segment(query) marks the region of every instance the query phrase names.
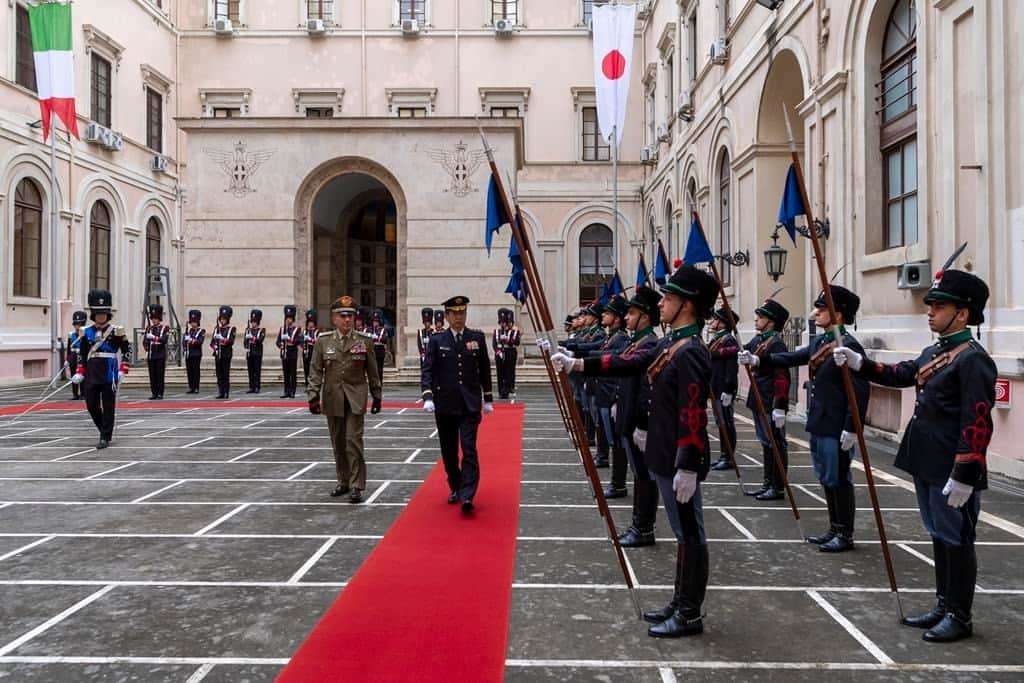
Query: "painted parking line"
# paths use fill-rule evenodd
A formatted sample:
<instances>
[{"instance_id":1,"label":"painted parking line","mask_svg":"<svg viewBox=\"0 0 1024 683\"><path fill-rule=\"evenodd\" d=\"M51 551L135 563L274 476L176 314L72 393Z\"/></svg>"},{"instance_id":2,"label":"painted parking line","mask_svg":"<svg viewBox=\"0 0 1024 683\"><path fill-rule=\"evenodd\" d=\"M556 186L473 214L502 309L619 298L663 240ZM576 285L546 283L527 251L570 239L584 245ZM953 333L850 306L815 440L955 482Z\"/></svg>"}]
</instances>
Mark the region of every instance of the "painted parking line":
<instances>
[{"instance_id":1,"label":"painted parking line","mask_svg":"<svg viewBox=\"0 0 1024 683\"><path fill-rule=\"evenodd\" d=\"M880 647L871 640L858 628L815 590L807 590L807 595L813 600L856 640L881 664L893 664L894 662Z\"/></svg>"},{"instance_id":2,"label":"painted parking line","mask_svg":"<svg viewBox=\"0 0 1024 683\"><path fill-rule=\"evenodd\" d=\"M323 556L334 544L339 539L336 537L331 537L321 545L319 549L290 577L287 583L293 585L297 584L306 573L308 573Z\"/></svg>"},{"instance_id":3,"label":"painted parking line","mask_svg":"<svg viewBox=\"0 0 1024 683\"><path fill-rule=\"evenodd\" d=\"M60 623L69 617L110 592L115 587L112 585L106 585L83 599L19 637L0 647L0 658L39 635Z\"/></svg>"}]
</instances>

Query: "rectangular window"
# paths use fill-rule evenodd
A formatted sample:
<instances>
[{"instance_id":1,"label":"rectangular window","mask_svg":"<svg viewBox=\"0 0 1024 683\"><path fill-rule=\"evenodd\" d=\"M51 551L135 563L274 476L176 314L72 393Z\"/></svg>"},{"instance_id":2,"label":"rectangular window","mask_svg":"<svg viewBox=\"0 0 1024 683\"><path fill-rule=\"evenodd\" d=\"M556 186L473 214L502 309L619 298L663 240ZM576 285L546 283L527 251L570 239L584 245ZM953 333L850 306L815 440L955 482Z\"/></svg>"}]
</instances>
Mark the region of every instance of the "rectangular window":
<instances>
[{"instance_id":1,"label":"rectangular window","mask_svg":"<svg viewBox=\"0 0 1024 683\"><path fill-rule=\"evenodd\" d=\"M399 8L400 20L410 19L415 20L421 25L426 25L425 7L427 0L399 0Z\"/></svg>"},{"instance_id":2,"label":"rectangular window","mask_svg":"<svg viewBox=\"0 0 1024 683\"><path fill-rule=\"evenodd\" d=\"M423 118L427 117L427 109L423 107L399 107L397 110L397 114L399 118Z\"/></svg>"},{"instance_id":3,"label":"rectangular window","mask_svg":"<svg viewBox=\"0 0 1024 683\"><path fill-rule=\"evenodd\" d=\"M236 118L241 116L241 110L238 108L213 108L213 118Z\"/></svg>"},{"instance_id":4,"label":"rectangular window","mask_svg":"<svg viewBox=\"0 0 1024 683\"><path fill-rule=\"evenodd\" d=\"M90 288L100 288L109 289L110 273L110 228L93 228L90 243Z\"/></svg>"},{"instance_id":5,"label":"rectangular window","mask_svg":"<svg viewBox=\"0 0 1024 683\"><path fill-rule=\"evenodd\" d=\"M885 248L908 246L918 241L918 231L917 194L918 186L916 138L911 138L896 146L883 151L885 176L884 183L886 202L885 225Z\"/></svg>"},{"instance_id":6,"label":"rectangular window","mask_svg":"<svg viewBox=\"0 0 1024 683\"><path fill-rule=\"evenodd\" d=\"M334 112L333 108L329 107L307 107L305 110L305 114L306 118L333 118Z\"/></svg>"},{"instance_id":7,"label":"rectangular window","mask_svg":"<svg viewBox=\"0 0 1024 683\"><path fill-rule=\"evenodd\" d=\"M518 118L520 114L519 112L519 108L514 106L510 106L506 107L490 107L490 116L493 118Z\"/></svg>"},{"instance_id":8,"label":"rectangular window","mask_svg":"<svg viewBox=\"0 0 1024 683\"><path fill-rule=\"evenodd\" d=\"M162 152L162 136L163 98L162 94L150 88L146 88L147 116L147 147L158 153Z\"/></svg>"},{"instance_id":9,"label":"rectangular window","mask_svg":"<svg viewBox=\"0 0 1024 683\"><path fill-rule=\"evenodd\" d=\"M697 77L698 54L697 17L696 11L693 11L687 19L687 36L689 48L689 54L688 79L690 82L695 81Z\"/></svg>"},{"instance_id":10,"label":"rectangular window","mask_svg":"<svg viewBox=\"0 0 1024 683\"><path fill-rule=\"evenodd\" d=\"M307 16L310 19L320 19L333 24L334 10L334 0L306 0Z\"/></svg>"},{"instance_id":11,"label":"rectangular window","mask_svg":"<svg viewBox=\"0 0 1024 683\"><path fill-rule=\"evenodd\" d=\"M93 52L91 63L91 119L107 128L111 127L111 63Z\"/></svg>"},{"instance_id":12,"label":"rectangular window","mask_svg":"<svg viewBox=\"0 0 1024 683\"><path fill-rule=\"evenodd\" d=\"M668 120L671 122L674 117L674 66L674 60L671 54L667 58L665 63L666 77L666 107L668 114Z\"/></svg>"},{"instance_id":13,"label":"rectangular window","mask_svg":"<svg viewBox=\"0 0 1024 683\"><path fill-rule=\"evenodd\" d=\"M582 161L610 161L610 145L600 136L596 107L583 107L582 112Z\"/></svg>"},{"instance_id":14,"label":"rectangular window","mask_svg":"<svg viewBox=\"0 0 1024 683\"><path fill-rule=\"evenodd\" d=\"M34 208L22 207L16 203L14 221L14 243L13 294L17 296L40 297L42 213Z\"/></svg>"},{"instance_id":15,"label":"rectangular window","mask_svg":"<svg viewBox=\"0 0 1024 683\"><path fill-rule=\"evenodd\" d=\"M492 12L492 22L502 19L506 19L511 21L516 24L519 24L518 12L519 0L491 0Z\"/></svg>"},{"instance_id":16,"label":"rectangular window","mask_svg":"<svg viewBox=\"0 0 1024 683\"><path fill-rule=\"evenodd\" d=\"M240 0L215 0L215 19L229 19L234 25L240 22Z\"/></svg>"},{"instance_id":17,"label":"rectangular window","mask_svg":"<svg viewBox=\"0 0 1024 683\"><path fill-rule=\"evenodd\" d=\"M37 90L29 17L27 8L21 5L16 5L16 83L33 91Z\"/></svg>"},{"instance_id":18,"label":"rectangular window","mask_svg":"<svg viewBox=\"0 0 1024 683\"><path fill-rule=\"evenodd\" d=\"M582 0L582 19L584 24L589 26L592 21L593 11L593 7L606 4L608 0Z\"/></svg>"}]
</instances>

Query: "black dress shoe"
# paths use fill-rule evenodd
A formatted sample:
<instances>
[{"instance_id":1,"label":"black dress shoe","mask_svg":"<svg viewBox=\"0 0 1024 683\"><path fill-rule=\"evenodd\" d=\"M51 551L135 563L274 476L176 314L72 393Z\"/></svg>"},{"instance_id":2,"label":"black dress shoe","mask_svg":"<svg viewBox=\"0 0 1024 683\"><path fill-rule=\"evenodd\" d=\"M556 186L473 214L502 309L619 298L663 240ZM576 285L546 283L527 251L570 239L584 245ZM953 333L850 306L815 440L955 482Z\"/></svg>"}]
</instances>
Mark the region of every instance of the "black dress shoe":
<instances>
[{"instance_id":1,"label":"black dress shoe","mask_svg":"<svg viewBox=\"0 0 1024 683\"><path fill-rule=\"evenodd\" d=\"M605 488L604 495L606 499L612 499L623 498L628 496L628 491L625 487L621 488L616 488L612 486Z\"/></svg>"},{"instance_id":2,"label":"black dress shoe","mask_svg":"<svg viewBox=\"0 0 1024 683\"><path fill-rule=\"evenodd\" d=\"M158 396L154 394L155 395L151 395L148 400L155 400L159 397Z\"/></svg>"},{"instance_id":3,"label":"black dress shoe","mask_svg":"<svg viewBox=\"0 0 1024 683\"><path fill-rule=\"evenodd\" d=\"M600 468L605 468L609 467L609 459L607 455L597 456L594 460L595 467Z\"/></svg>"},{"instance_id":4,"label":"black dress shoe","mask_svg":"<svg viewBox=\"0 0 1024 683\"><path fill-rule=\"evenodd\" d=\"M768 488L763 492L755 496L755 499L761 501L771 501L783 499L785 496L783 490L772 488Z\"/></svg>"},{"instance_id":5,"label":"black dress shoe","mask_svg":"<svg viewBox=\"0 0 1024 683\"><path fill-rule=\"evenodd\" d=\"M452 491L447 500L447 504L455 504L459 502L458 492Z\"/></svg>"},{"instance_id":6,"label":"black dress shoe","mask_svg":"<svg viewBox=\"0 0 1024 683\"><path fill-rule=\"evenodd\" d=\"M732 462L726 458L721 458L709 469L717 471L730 470L734 469Z\"/></svg>"},{"instance_id":7,"label":"black dress shoe","mask_svg":"<svg viewBox=\"0 0 1024 683\"><path fill-rule=\"evenodd\" d=\"M964 620L955 615L951 612L947 612L943 618L939 623L923 634L923 639L928 642L952 642L971 637L973 633L972 623L970 619Z\"/></svg>"},{"instance_id":8,"label":"black dress shoe","mask_svg":"<svg viewBox=\"0 0 1024 683\"><path fill-rule=\"evenodd\" d=\"M760 488L754 491L748 491L744 490L745 495L757 497L768 491L770 487L767 483L763 483Z\"/></svg>"},{"instance_id":9,"label":"black dress shoe","mask_svg":"<svg viewBox=\"0 0 1024 683\"><path fill-rule=\"evenodd\" d=\"M631 525L624 533L619 536L619 542L620 546L630 548L650 546L655 544L655 536L653 531L645 532L641 532Z\"/></svg>"},{"instance_id":10,"label":"black dress shoe","mask_svg":"<svg viewBox=\"0 0 1024 683\"><path fill-rule=\"evenodd\" d=\"M819 545L819 552L835 553L853 550L855 546L852 538L843 533L836 533L833 538L823 544Z\"/></svg>"},{"instance_id":11,"label":"black dress shoe","mask_svg":"<svg viewBox=\"0 0 1024 683\"><path fill-rule=\"evenodd\" d=\"M363 501L362 490L354 487L351 491L349 498L349 502L355 504L362 503Z\"/></svg>"},{"instance_id":12,"label":"black dress shoe","mask_svg":"<svg viewBox=\"0 0 1024 683\"><path fill-rule=\"evenodd\" d=\"M254 389L250 389L245 392L248 394L256 393Z\"/></svg>"},{"instance_id":13,"label":"black dress shoe","mask_svg":"<svg viewBox=\"0 0 1024 683\"><path fill-rule=\"evenodd\" d=\"M832 526L823 534L815 536L808 536L805 540L809 543L819 545L825 544L831 541L837 532L834 526Z\"/></svg>"},{"instance_id":14,"label":"black dress shoe","mask_svg":"<svg viewBox=\"0 0 1024 683\"><path fill-rule=\"evenodd\" d=\"M649 623L656 624L660 624L673 616L677 612L675 604L669 603L668 605L658 610L648 611L644 612L642 616L643 620Z\"/></svg>"},{"instance_id":15,"label":"black dress shoe","mask_svg":"<svg viewBox=\"0 0 1024 683\"><path fill-rule=\"evenodd\" d=\"M471 500L467 499L467 500L462 501L461 508L462 513L466 514L470 513L474 509L474 505Z\"/></svg>"},{"instance_id":16,"label":"black dress shoe","mask_svg":"<svg viewBox=\"0 0 1024 683\"><path fill-rule=\"evenodd\" d=\"M676 611L670 618L649 628L648 633L649 636L659 638L675 638L700 634L703 630L702 620L699 614L691 618L684 617L681 612Z\"/></svg>"},{"instance_id":17,"label":"black dress shoe","mask_svg":"<svg viewBox=\"0 0 1024 683\"><path fill-rule=\"evenodd\" d=\"M162 400L163 398L163 394L158 394L156 398L158 399L156 400Z\"/></svg>"},{"instance_id":18,"label":"black dress shoe","mask_svg":"<svg viewBox=\"0 0 1024 683\"><path fill-rule=\"evenodd\" d=\"M280 395L280 398L289 398L289 395L287 393Z\"/></svg>"},{"instance_id":19,"label":"black dress shoe","mask_svg":"<svg viewBox=\"0 0 1024 683\"><path fill-rule=\"evenodd\" d=\"M940 623L944 618L946 611L945 605L940 601L936 606L926 613L915 616L905 617L901 619L901 624L911 627L918 628L931 629Z\"/></svg>"},{"instance_id":20,"label":"black dress shoe","mask_svg":"<svg viewBox=\"0 0 1024 683\"><path fill-rule=\"evenodd\" d=\"M338 484L335 488L330 494L331 497L339 497L349 492L349 486L345 484Z\"/></svg>"},{"instance_id":21,"label":"black dress shoe","mask_svg":"<svg viewBox=\"0 0 1024 683\"><path fill-rule=\"evenodd\" d=\"M104 449L108 447L109 443L108 441L102 438L101 438L95 447L97 449Z\"/></svg>"}]
</instances>

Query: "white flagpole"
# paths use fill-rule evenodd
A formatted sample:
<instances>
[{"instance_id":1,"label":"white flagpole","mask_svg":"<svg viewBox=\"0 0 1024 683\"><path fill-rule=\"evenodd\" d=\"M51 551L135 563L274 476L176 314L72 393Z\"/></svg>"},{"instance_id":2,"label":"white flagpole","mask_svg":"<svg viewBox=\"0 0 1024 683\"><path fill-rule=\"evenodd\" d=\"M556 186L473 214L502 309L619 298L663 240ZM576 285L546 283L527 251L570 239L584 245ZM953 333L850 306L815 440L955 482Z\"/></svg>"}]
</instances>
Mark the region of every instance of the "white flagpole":
<instances>
[{"instance_id":1,"label":"white flagpole","mask_svg":"<svg viewBox=\"0 0 1024 683\"><path fill-rule=\"evenodd\" d=\"M612 148L613 186L613 267L617 269L618 245L618 168L617 164L618 154L618 143L616 126L613 126L611 142Z\"/></svg>"},{"instance_id":2,"label":"white flagpole","mask_svg":"<svg viewBox=\"0 0 1024 683\"><path fill-rule=\"evenodd\" d=\"M50 223L48 232L50 264L50 322L51 344L51 368L62 366L63 362L60 357L60 347L59 312L57 302L57 225L59 214L57 203L58 194L56 164L56 129L57 116L52 109L50 115Z\"/></svg>"}]
</instances>

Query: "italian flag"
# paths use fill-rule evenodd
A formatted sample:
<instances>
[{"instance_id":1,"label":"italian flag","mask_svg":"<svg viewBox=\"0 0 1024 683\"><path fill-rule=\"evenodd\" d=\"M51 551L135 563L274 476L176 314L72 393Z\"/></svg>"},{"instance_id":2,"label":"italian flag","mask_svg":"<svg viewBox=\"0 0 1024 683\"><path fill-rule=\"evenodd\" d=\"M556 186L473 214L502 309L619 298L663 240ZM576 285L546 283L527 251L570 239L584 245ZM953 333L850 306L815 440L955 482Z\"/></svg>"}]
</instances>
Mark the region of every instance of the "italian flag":
<instances>
[{"instance_id":1,"label":"italian flag","mask_svg":"<svg viewBox=\"0 0 1024 683\"><path fill-rule=\"evenodd\" d=\"M48 138L51 124L51 112L57 115L70 133L78 137L75 108L71 5L57 2L49 2L28 6L38 94L40 105L44 141Z\"/></svg>"}]
</instances>

